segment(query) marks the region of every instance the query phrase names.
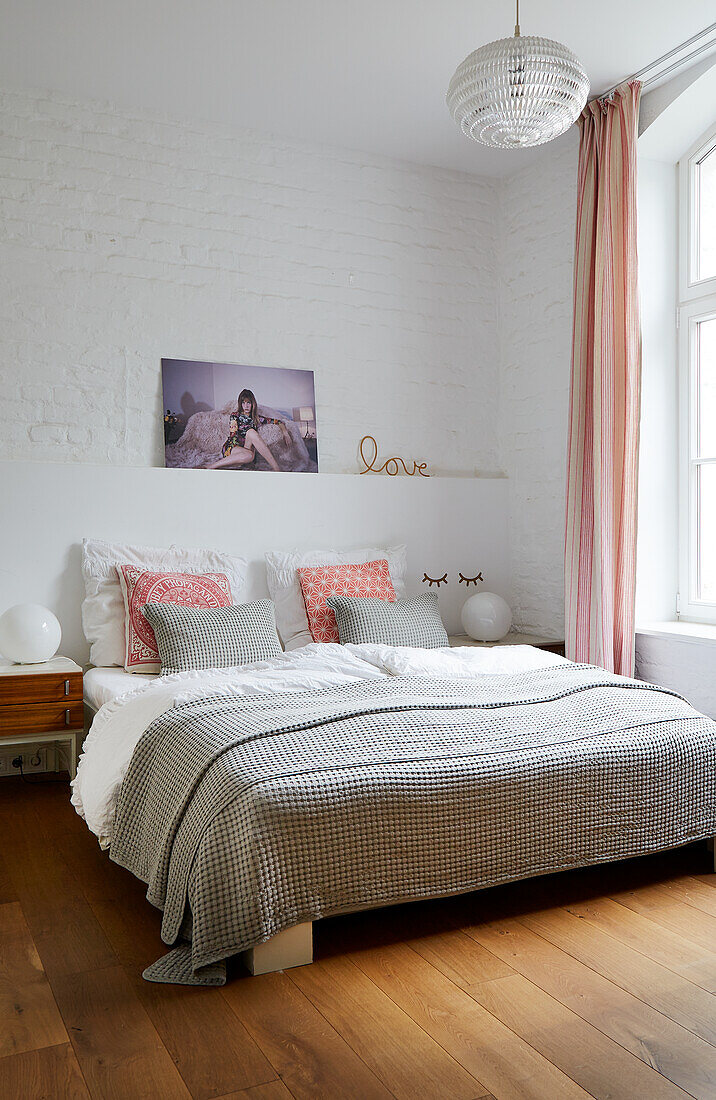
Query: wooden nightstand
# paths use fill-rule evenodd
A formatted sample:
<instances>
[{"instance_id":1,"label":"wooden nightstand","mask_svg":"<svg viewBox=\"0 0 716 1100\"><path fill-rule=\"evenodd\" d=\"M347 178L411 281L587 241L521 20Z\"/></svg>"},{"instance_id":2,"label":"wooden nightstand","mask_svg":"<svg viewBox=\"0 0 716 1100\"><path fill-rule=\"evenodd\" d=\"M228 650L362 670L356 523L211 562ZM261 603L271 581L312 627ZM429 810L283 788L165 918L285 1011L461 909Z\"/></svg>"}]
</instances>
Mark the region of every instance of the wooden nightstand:
<instances>
[{"instance_id":1,"label":"wooden nightstand","mask_svg":"<svg viewBox=\"0 0 716 1100\"><path fill-rule=\"evenodd\" d=\"M449 637L449 644L454 647L464 646L483 647L518 645L528 645L563 656L565 644L562 640L536 635L523 634L511 631L505 638L495 642L478 642L465 635L455 635Z\"/></svg>"},{"instance_id":2,"label":"wooden nightstand","mask_svg":"<svg viewBox=\"0 0 716 1100\"><path fill-rule=\"evenodd\" d=\"M81 667L66 657L56 657L44 663L27 665L0 662L0 740L15 745L60 742L67 742L68 748L70 778L75 778L78 752L84 732L83 675Z\"/></svg>"}]
</instances>

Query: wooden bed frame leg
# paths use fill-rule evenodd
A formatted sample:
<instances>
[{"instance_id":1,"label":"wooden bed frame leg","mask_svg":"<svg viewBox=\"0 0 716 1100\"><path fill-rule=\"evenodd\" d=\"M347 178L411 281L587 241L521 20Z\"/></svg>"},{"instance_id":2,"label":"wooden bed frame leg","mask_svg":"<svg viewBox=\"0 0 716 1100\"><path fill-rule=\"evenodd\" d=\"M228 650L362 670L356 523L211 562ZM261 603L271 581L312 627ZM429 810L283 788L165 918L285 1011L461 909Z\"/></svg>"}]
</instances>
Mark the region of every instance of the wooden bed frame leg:
<instances>
[{"instance_id":1,"label":"wooden bed frame leg","mask_svg":"<svg viewBox=\"0 0 716 1100\"><path fill-rule=\"evenodd\" d=\"M716 874L716 837L712 837L707 843L711 851L713 862L713 870Z\"/></svg>"},{"instance_id":2,"label":"wooden bed frame leg","mask_svg":"<svg viewBox=\"0 0 716 1100\"><path fill-rule=\"evenodd\" d=\"M252 975L259 975L308 964L313 961L312 922L305 922L282 931L265 942L242 953L242 958Z\"/></svg>"}]
</instances>

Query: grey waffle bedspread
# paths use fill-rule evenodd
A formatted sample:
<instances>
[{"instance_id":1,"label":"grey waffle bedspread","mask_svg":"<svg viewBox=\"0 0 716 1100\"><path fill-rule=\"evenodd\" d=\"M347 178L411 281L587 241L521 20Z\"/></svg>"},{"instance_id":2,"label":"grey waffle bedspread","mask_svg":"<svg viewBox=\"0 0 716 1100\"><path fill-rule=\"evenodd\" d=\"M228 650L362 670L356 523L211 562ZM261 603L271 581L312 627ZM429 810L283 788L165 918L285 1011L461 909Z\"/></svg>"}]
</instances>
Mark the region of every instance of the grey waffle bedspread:
<instances>
[{"instance_id":1,"label":"grey waffle bedspread","mask_svg":"<svg viewBox=\"0 0 716 1100\"><path fill-rule=\"evenodd\" d=\"M224 960L299 922L408 899L464 892L511 880L675 846L716 833L716 723L696 712L677 695L588 666L562 665L523 674L454 679L398 677L322 690L231 699L212 697L178 706L155 721L139 741L122 787L110 856L148 884L147 898L163 911L162 939L175 949L144 972L149 980L218 985L225 980Z\"/></svg>"}]
</instances>

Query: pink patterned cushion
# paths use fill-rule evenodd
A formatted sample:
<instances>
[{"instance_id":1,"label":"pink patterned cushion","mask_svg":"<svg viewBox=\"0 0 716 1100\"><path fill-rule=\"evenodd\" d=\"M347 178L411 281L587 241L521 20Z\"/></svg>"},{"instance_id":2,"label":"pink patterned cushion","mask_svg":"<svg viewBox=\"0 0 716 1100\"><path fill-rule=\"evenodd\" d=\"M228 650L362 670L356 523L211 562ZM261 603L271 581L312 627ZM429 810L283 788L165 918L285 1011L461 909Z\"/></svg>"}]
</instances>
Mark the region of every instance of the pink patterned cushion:
<instances>
[{"instance_id":1,"label":"pink patterned cushion","mask_svg":"<svg viewBox=\"0 0 716 1100\"><path fill-rule=\"evenodd\" d=\"M334 613L326 604L326 597L340 595L379 598L393 603L396 598L386 559L382 559L359 564L342 564L330 566L299 567L297 571L305 604L311 636L315 642L339 642L339 636Z\"/></svg>"},{"instance_id":2,"label":"pink patterned cushion","mask_svg":"<svg viewBox=\"0 0 716 1100\"><path fill-rule=\"evenodd\" d=\"M152 673L159 672L161 667L154 632L142 613L142 607L148 603L169 603L198 608L215 608L231 606L232 602L229 578L223 573L196 574L175 572L153 572L130 565L118 565L116 568L124 600L125 612L125 669L130 672Z\"/></svg>"}]
</instances>

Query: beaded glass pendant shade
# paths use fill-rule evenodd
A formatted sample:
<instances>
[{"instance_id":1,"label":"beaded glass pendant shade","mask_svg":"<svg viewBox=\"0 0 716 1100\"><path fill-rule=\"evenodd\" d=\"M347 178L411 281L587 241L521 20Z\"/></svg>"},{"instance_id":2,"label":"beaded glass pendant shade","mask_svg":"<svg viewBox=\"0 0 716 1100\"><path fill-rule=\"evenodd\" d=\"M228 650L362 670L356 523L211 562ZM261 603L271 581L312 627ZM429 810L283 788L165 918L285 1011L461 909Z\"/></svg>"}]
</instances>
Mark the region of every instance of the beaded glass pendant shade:
<instances>
[{"instance_id":1,"label":"beaded glass pendant shade","mask_svg":"<svg viewBox=\"0 0 716 1100\"><path fill-rule=\"evenodd\" d=\"M457 69L449 85L446 100L451 114L466 136L484 144L504 148L518 148L534 146L550 141L565 132L584 109L589 90L589 81L580 61L573 52L559 42L539 37L520 35L518 2L515 36L486 44L469 55Z\"/></svg>"}]
</instances>

